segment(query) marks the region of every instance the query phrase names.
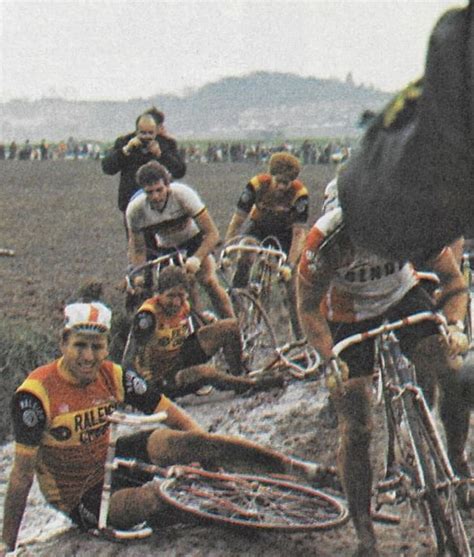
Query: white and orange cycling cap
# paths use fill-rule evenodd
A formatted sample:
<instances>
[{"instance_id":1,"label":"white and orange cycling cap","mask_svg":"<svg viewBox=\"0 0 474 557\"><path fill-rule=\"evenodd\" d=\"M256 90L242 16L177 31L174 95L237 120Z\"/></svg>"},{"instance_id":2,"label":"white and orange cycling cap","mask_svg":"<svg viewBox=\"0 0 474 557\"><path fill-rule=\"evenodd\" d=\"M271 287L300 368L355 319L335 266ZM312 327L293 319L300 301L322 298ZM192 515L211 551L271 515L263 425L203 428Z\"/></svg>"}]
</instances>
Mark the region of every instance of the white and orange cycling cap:
<instances>
[{"instance_id":1,"label":"white and orange cycling cap","mask_svg":"<svg viewBox=\"0 0 474 557\"><path fill-rule=\"evenodd\" d=\"M108 333L110 330L112 313L110 309L101 302L92 302L90 303L73 303L66 306L64 310L64 315L65 319L64 326L64 330L71 330L75 332L99 334L102 333Z\"/></svg>"}]
</instances>

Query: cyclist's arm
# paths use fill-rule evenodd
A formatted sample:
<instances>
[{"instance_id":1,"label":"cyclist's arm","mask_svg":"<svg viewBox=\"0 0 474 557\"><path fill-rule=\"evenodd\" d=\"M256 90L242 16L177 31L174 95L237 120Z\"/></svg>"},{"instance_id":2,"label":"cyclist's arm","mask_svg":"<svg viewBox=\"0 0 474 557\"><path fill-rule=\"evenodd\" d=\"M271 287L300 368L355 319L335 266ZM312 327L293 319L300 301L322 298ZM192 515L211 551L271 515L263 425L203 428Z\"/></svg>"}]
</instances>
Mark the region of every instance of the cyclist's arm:
<instances>
[{"instance_id":1,"label":"cyclist's arm","mask_svg":"<svg viewBox=\"0 0 474 557\"><path fill-rule=\"evenodd\" d=\"M27 455L16 452L10 476L4 504L3 527L2 539L10 552L15 549L18 533L26 506L28 495L34 478L35 462L35 455Z\"/></svg>"},{"instance_id":2,"label":"cyclist's arm","mask_svg":"<svg viewBox=\"0 0 474 557\"><path fill-rule=\"evenodd\" d=\"M225 237L226 241L238 235L241 228L247 217L247 214L240 210L236 210L232 217L226 232Z\"/></svg>"},{"instance_id":3,"label":"cyclist's arm","mask_svg":"<svg viewBox=\"0 0 474 557\"><path fill-rule=\"evenodd\" d=\"M227 230L225 236L226 241L238 235L240 230L248 215L254 206L256 199L256 192L254 184L252 182L255 178L247 184L238 201L236 210L230 222Z\"/></svg>"},{"instance_id":4,"label":"cyclist's arm","mask_svg":"<svg viewBox=\"0 0 474 557\"><path fill-rule=\"evenodd\" d=\"M36 457L39 445L46 423L46 415L41 400L28 391L18 391L14 396L12 402L12 419L15 438L15 454L4 504L3 531L2 537L4 542L10 550L14 549L22 519L26 506L28 494L34 477Z\"/></svg>"},{"instance_id":5,"label":"cyclist's arm","mask_svg":"<svg viewBox=\"0 0 474 557\"><path fill-rule=\"evenodd\" d=\"M128 231L129 235L128 248L128 258L129 264L135 267L142 264L146 263L146 246L144 233L140 231L134 231L129 228Z\"/></svg>"},{"instance_id":6,"label":"cyclist's arm","mask_svg":"<svg viewBox=\"0 0 474 557\"><path fill-rule=\"evenodd\" d=\"M186 411L174 403L163 394L161 401L156 410L157 411L166 411L167 417L164 422L169 428L184 431L190 431L203 432L204 430Z\"/></svg>"},{"instance_id":7,"label":"cyclist's arm","mask_svg":"<svg viewBox=\"0 0 474 557\"><path fill-rule=\"evenodd\" d=\"M443 311L447 319L448 323L454 323L465 320L468 300L468 294L464 278L451 248L446 246L432 263L432 268L440 278L441 286L441 302L444 298Z\"/></svg>"},{"instance_id":8,"label":"cyclist's arm","mask_svg":"<svg viewBox=\"0 0 474 557\"><path fill-rule=\"evenodd\" d=\"M304 225L298 224L294 224L292 228L292 238L290 250L288 256L288 262L292 267L296 266L301 253L303 249L306 236L306 230Z\"/></svg>"},{"instance_id":9,"label":"cyclist's arm","mask_svg":"<svg viewBox=\"0 0 474 557\"><path fill-rule=\"evenodd\" d=\"M315 281L308 281L299 271L297 283L297 294L298 312L302 327L309 343L320 355L324 359L330 358L332 354L333 340L327 321L320 310L320 304L329 287L330 277L322 275L318 277L315 277Z\"/></svg>"},{"instance_id":10,"label":"cyclist's arm","mask_svg":"<svg viewBox=\"0 0 474 557\"><path fill-rule=\"evenodd\" d=\"M207 209L203 209L198 215L193 218L203 235L203 239L201 244L195 253L194 256L200 259L201 263L215 248L219 241L219 232L214 222Z\"/></svg>"}]
</instances>

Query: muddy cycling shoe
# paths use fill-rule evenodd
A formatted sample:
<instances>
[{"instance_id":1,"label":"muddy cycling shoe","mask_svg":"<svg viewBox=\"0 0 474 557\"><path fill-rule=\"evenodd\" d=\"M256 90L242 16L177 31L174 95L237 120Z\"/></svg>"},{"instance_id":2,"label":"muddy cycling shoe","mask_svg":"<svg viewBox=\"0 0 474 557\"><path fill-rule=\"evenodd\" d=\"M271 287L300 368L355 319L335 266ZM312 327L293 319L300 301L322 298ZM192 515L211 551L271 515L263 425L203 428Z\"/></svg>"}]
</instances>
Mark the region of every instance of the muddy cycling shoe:
<instances>
[{"instance_id":1,"label":"muddy cycling shoe","mask_svg":"<svg viewBox=\"0 0 474 557\"><path fill-rule=\"evenodd\" d=\"M342 485L338 477L336 467L332 466L327 466L316 464L314 470L309 475L309 479L312 485L315 489L322 488L329 488L341 492L343 491Z\"/></svg>"},{"instance_id":2,"label":"muddy cycling shoe","mask_svg":"<svg viewBox=\"0 0 474 557\"><path fill-rule=\"evenodd\" d=\"M267 373L264 375L260 376L254 380L253 384L245 384L239 385L234 388L235 392L240 394L241 393L250 394L261 391L269 390L273 388L281 388L285 385L284 376L280 373L277 372L273 373Z\"/></svg>"},{"instance_id":3,"label":"muddy cycling shoe","mask_svg":"<svg viewBox=\"0 0 474 557\"><path fill-rule=\"evenodd\" d=\"M279 372L273 372L271 373L267 373L257 378L255 385L250 388L255 391L267 390L273 388L281 388L285 385L284 376Z\"/></svg>"}]
</instances>

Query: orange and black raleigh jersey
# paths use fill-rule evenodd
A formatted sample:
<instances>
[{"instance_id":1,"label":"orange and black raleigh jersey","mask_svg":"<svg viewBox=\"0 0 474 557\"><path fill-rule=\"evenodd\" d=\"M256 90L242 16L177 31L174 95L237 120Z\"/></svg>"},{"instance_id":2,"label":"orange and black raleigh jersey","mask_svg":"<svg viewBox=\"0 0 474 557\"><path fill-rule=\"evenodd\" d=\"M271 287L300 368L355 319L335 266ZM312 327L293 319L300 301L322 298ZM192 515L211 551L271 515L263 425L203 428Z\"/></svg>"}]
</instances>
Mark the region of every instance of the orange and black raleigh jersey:
<instances>
[{"instance_id":1,"label":"orange and black raleigh jersey","mask_svg":"<svg viewBox=\"0 0 474 557\"><path fill-rule=\"evenodd\" d=\"M149 415L157 410L165 410L169 402L164 396L148 387L147 382L134 371L125 371L119 366L109 361L102 363L97 380L86 386L81 386L64 366L62 358L32 372L17 390L12 401L12 411L17 452L36 458L35 469L41 489L47 501L60 510L67 512L77 506L85 492L103 480L105 460L109 438L109 424L106 419L120 403L129 404Z\"/></svg>"},{"instance_id":2,"label":"orange and black raleigh jersey","mask_svg":"<svg viewBox=\"0 0 474 557\"><path fill-rule=\"evenodd\" d=\"M290 229L295 224L303 224L307 223L309 206L308 199L308 191L305 185L299 180L292 181L291 186L286 192L274 191L275 178L269 174L259 174L252 178L241 195L237 205L238 209L249 215L249 218L261 228L268 229L272 234L280 231Z\"/></svg>"},{"instance_id":3,"label":"orange and black raleigh jersey","mask_svg":"<svg viewBox=\"0 0 474 557\"><path fill-rule=\"evenodd\" d=\"M140 372L147 380L152 381L156 373L163 375L174 369L175 365L179 362L178 355L183 344L193 331L190 319L191 309L189 303L185 302L175 315L169 316L163 310L159 302L160 296L158 295L145 301L139 309L136 315L134 325L134 333L141 347L137 360L137 365Z\"/></svg>"}]
</instances>

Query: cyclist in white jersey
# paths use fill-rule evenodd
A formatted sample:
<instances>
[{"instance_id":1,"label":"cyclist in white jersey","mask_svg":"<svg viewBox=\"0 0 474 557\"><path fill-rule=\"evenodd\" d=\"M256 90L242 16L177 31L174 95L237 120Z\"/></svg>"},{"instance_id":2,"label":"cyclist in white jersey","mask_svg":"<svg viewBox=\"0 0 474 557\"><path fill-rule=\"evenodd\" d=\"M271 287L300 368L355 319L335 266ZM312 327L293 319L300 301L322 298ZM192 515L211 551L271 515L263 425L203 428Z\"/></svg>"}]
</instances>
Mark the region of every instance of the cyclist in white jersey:
<instances>
[{"instance_id":1,"label":"cyclist in white jersey","mask_svg":"<svg viewBox=\"0 0 474 557\"><path fill-rule=\"evenodd\" d=\"M308 234L299 267L298 286L298 309L302 325L309 341L325 360L331 358L333 344L346 337L378 326L385 319L392 321L415 312L434 309L432 300L419 283L415 270L409 262L386 260L354 245L345 230L341 210L337 205L320 218ZM372 476L369 453L372 424L370 405L370 384L373 371L374 348L373 341L365 341L342 352L346 374L342 388L334 388L331 395L337 413L340 433L338 460L339 470L359 542L355 555L378 555L370 510ZM467 343L463 331L467 295L463 277L449 246L439 254L432 263L433 270L438 274L442 286L443 311L449 323L450 335L448 344L442 341L435 326L431 322L401 329L398 335L402 349L416 366L418 379L428 399L433 402L436 384L440 385L442 393L449 390L454 378L453 367L459 364L459 353ZM459 446L459 426L453 410L442 414L453 466L458 472L466 464L463 446Z\"/></svg>"},{"instance_id":2,"label":"cyclist in white jersey","mask_svg":"<svg viewBox=\"0 0 474 557\"><path fill-rule=\"evenodd\" d=\"M165 253L169 253L177 248L187 253L186 270L195 276L207 293L217 313L222 317L234 317L232 306L229 298L224 289L220 284L216 274L216 265L212 253L219 240L219 232L205 205L196 192L185 184L170 182L169 174L165 168L154 160L139 168L136 181L143 190L134 196L127 207L126 216L129 238L128 256L130 265L134 267Z\"/></svg>"}]
</instances>

